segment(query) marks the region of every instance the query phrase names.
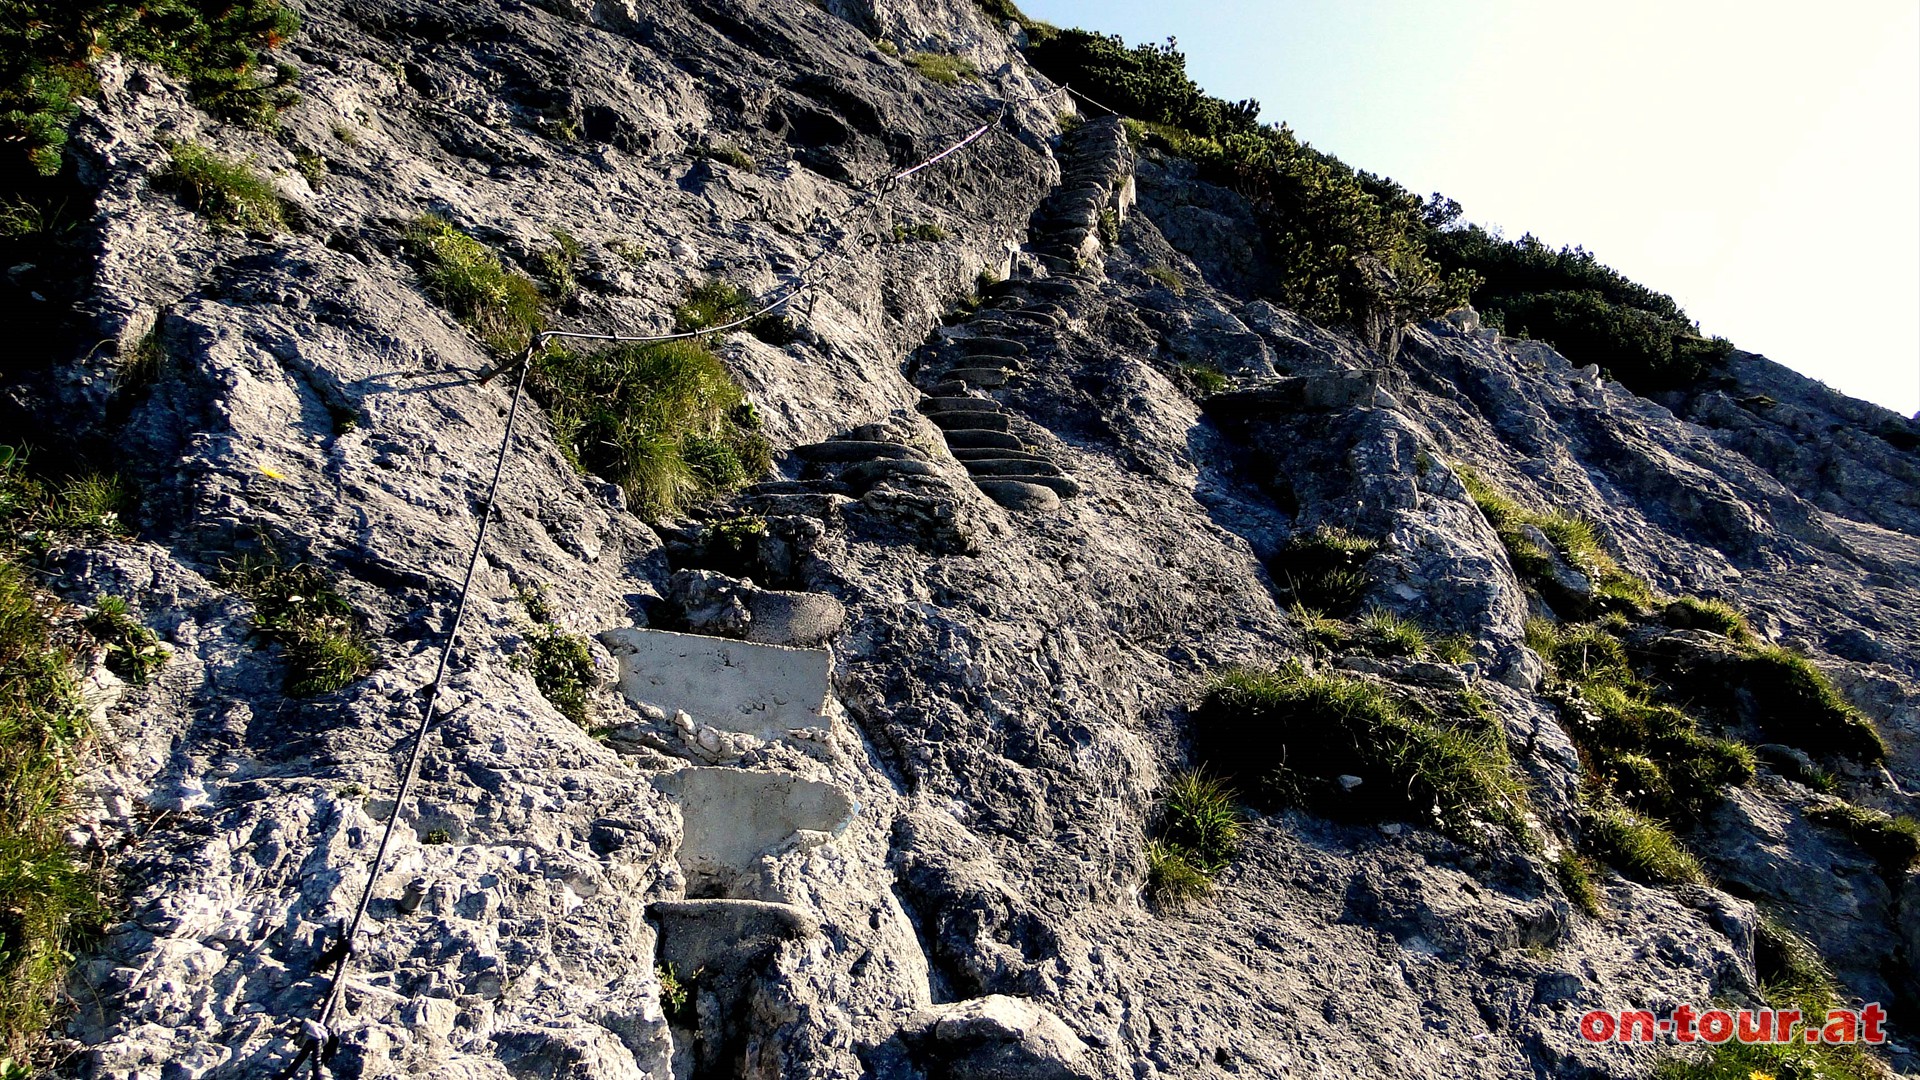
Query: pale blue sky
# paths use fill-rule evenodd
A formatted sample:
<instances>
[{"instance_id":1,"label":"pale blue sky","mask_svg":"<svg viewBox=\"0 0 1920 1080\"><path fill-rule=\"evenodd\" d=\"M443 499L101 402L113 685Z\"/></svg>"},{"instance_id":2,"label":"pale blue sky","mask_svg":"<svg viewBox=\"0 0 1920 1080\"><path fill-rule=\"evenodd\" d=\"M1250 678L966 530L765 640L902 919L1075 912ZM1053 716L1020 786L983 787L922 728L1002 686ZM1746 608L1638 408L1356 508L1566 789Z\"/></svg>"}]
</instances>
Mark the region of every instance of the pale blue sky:
<instances>
[{"instance_id":1,"label":"pale blue sky","mask_svg":"<svg viewBox=\"0 0 1920 1080\"><path fill-rule=\"evenodd\" d=\"M1260 99L1265 121L1286 121L1303 139L1357 167L1391 176L1416 192L1442 191L1464 204L1468 219L1561 244L1579 244L1636 281L1673 295L1704 329L1854 394L1909 414L1920 408L1920 5L1913 0L1838 0L1832 3L1613 0L1577 5L1556 0L1216 0L1197 3L1133 0L1025 0L1023 11L1056 24L1119 33L1131 43L1177 36L1196 81L1218 97Z\"/></svg>"}]
</instances>

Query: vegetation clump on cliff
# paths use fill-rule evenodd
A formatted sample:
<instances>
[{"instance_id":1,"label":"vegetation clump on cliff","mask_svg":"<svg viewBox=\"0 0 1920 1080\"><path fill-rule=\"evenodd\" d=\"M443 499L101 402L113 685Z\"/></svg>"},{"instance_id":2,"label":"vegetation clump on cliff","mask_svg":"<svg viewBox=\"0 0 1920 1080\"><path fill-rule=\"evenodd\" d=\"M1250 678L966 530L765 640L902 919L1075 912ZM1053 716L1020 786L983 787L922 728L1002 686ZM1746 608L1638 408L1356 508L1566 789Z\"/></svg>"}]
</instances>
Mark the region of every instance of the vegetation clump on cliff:
<instances>
[{"instance_id":1,"label":"vegetation clump on cliff","mask_svg":"<svg viewBox=\"0 0 1920 1080\"><path fill-rule=\"evenodd\" d=\"M746 397L717 355L696 339L620 347L587 354L551 348L535 359L529 386L546 408L562 450L576 467L618 484L636 511L650 520L674 514L702 499L730 492L768 473L772 451L759 431L758 419Z\"/></svg>"},{"instance_id":2,"label":"vegetation clump on cliff","mask_svg":"<svg viewBox=\"0 0 1920 1080\"><path fill-rule=\"evenodd\" d=\"M1376 683L1340 674L1312 674L1297 663L1270 670L1236 669L1221 674L1194 713L1195 752L1208 766L1236 780L1267 806L1296 806L1329 816L1365 820L1409 820L1470 838L1485 824L1521 828L1527 802L1499 725L1470 707L1462 717L1446 717L1403 705Z\"/></svg>"},{"instance_id":3,"label":"vegetation clump on cliff","mask_svg":"<svg viewBox=\"0 0 1920 1080\"><path fill-rule=\"evenodd\" d=\"M64 835L71 813L72 780L89 740L86 705L76 675L87 650L104 645L71 610L37 586L27 566L53 542L117 535L119 487L98 477L78 477L53 485L29 475L17 450L0 445L0 775L6 779L0 786L0 1065L23 1069L54 1022L60 983L78 946L97 930L106 913L103 876L77 854ZM100 610L126 611L103 602Z\"/></svg>"}]
</instances>

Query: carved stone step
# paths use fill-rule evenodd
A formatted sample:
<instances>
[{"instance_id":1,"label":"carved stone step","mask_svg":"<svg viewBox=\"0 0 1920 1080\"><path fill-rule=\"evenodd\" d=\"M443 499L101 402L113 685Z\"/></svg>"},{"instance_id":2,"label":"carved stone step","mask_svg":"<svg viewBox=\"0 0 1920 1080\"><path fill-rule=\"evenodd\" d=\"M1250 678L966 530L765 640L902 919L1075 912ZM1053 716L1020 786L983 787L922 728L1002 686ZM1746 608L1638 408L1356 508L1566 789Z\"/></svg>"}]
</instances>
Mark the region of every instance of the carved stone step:
<instances>
[{"instance_id":1,"label":"carved stone step","mask_svg":"<svg viewBox=\"0 0 1920 1080\"><path fill-rule=\"evenodd\" d=\"M928 462L916 459L882 459L857 463L845 469L841 476L855 491L864 492L883 481L903 477L935 477L939 475L937 468Z\"/></svg>"},{"instance_id":2,"label":"carved stone step","mask_svg":"<svg viewBox=\"0 0 1920 1080\"><path fill-rule=\"evenodd\" d=\"M933 414L928 417L936 425L945 430L979 430L1004 432L1010 430L1010 418L1002 412L978 411L958 412L960 411Z\"/></svg>"},{"instance_id":3,"label":"carved stone step","mask_svg":"<svg viewBox=\"0 0 1920 1080\"><path fill-rule=\"evenodd\" d=\"M995 412L1003 411L1003 406L990 398L970 396L930 396L918 402L916 407L921 413L930 415L935 413L976 411Z\"/></svg>"},{"instance_id":4,"label":"carved stone step","mask_svg":"<svg viewBox=\"0 0 1920 1080\"><path fill-rule=\"evenodd\" d=\"M975 482L982 492L1007 509L1017 511L1049 511L1058 510L1060 506L1059 496L1051 488L1031 483L1001 479L980 479Z\"/></svg>"},{"instance_id":5,"label":"carved stone step","mask_svg":"<svg viewBox=\"0 0 1920 1080\"><path fill-rule=\"evenodd\" d=\"M767 516L800 516L817 518L827 521L836 520L843 508L856 501L847 495L836 493L789 493L758 495L744 498L741 503L742 508Z\"/></svg>"},{"instance_id":6,"label":"carved stone step","mask_svg":"<svg viewBox=\"0 0 1920 1080\"><path fill-rule=\"evenodd\" d=\"M1025 448L1018 438L1007 432L995 430L961 429L945 431L944 436L950 448L957 449L995 448L1010 450L1021 450Z\"/></svg>"},{"instance_id":7,"label":"carved stone step","mask_svg":"<svg viewBox=\"0 0 1920 1080\"><path fill-rule=\"evenodd\" d=\"M990 476L1021 478L1036 476L1060 477L1066 475L1059 467L1043 459L1028 456L972 459L962 462L968 472L975 477Z\"/></svg>"},{"instance_id":8,"label":"carved stone step","mask_svg":"<svg viewBox=\"0 0 1920 1080\"><path fill-rule=\"evenodd\" d=\"M942 374L943 387L957 381L962 385L986 388L993 388L1005 385L1009 377L1009 372L1004 369L971 367L951 369Z\"/></svg>"},{"instance_id":9,"label":"carved stone step","mask_svg":"<svg viewBox=\"0 0 1920 1080\"><path fill-rule=\"evenodd\" d=\"M684 832L676 855L690 893L750 899L760 878L760 859L818 846L841 835L859 808L852 794L836 785L807 779L792 772L726 767L691 767L654 777L653 785L678 803Z\"/></svg>"},{"instance_id":10,"label":"carved stone step","mask_svg":"<svg viewBox=\"0 0 1920 1080\"><path fill-rule=\"evenodd\" d=\"M858 440L830 440L825 442L795 446L790 453L802 460L821 463L835 463L885 459L913 458L925 460L926 455L918 449L904 444Z\"/></svg>"},{"instance_id":11,"label":"carved stone step","mask_svg":"<svg viewBox=\"0 0 1920 1080\"><path fill-rule=\"evenodd\" d=\"M1026 346L1021 342L1009 339L990 336L971 337L956 339L954 345L970 355L983 356L1005 356L1016 357L1025 355L1027 351Z\"/></svg>"},{"instance_id":12,"label":"carved stone step","mask_svg":"<svg viewBox=\"0 0 1920 1080\"><path fill-rule=\"evenodd\" d=\"M1047 458L1037 453L999 448L955 448L950 450L956 459L964 463L968 462L994 460L1016 460L1032 462L1049 462Z\"/></svg>"},{"instance_id":13,"label":"carved stone step","mask_svg":"<svg viewBox=\"0 0 1920 1080\"><path fill-rule=\"evenodd\" d=\"M1047 488L1063 497L1075 497L1081 494L1083 489L1077 481L1070 477L1029 473L997 476L990 479L984 476L975 478L976 484L983 485L990 482L1011 481Z\"/></svg>"},{"instance_id":14,"label":"carved stone step","mask_svg":"<svg viewBox=\"0 0 1920 1080\"><path fill-rule=\"evenodd\" d=\"M963 367L993 368L1009 372L1023 370L1025 366L1019 357L988 354L990 355L964 355L953 359L954 366Z\"/></svg>"}]
</instances>

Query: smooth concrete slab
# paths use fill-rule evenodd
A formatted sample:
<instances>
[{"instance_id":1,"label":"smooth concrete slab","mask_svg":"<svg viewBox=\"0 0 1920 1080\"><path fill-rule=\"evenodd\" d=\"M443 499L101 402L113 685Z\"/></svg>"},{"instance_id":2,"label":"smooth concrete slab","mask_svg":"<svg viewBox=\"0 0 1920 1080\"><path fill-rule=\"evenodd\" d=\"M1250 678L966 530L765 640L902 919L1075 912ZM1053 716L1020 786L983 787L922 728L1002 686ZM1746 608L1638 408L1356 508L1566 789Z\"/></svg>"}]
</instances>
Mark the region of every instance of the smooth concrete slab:
<instances>
[{"instance_id":1,"label":"smooth concrete slab","mask_svg":"<svg viewBox=\"0 0 1920 1080\"><path fill-rule=\"evenodd\" d=\"M750 893L759 876L760 858L829 842L846 830L859 806L850 793L836 785L810 780L790 772L722 767L692 767L655 777L654 786L679 804L684 829L677 857L691 893L740 897Z\"/></svg>"},{"instance_id":2,"label":"smooth concrete slab","mask_svg":"<svg viewBox=\"0 0 1920 1080\"><path fill-rule=\"evenodd\" d=\"M744 733L768 742L784 738L794 729L828 727L830 655L826 649L769 645L724 638L640 628L622 628L600 635L619 666L619 690L633 702L655 705L669 713L682 709L696 721L724 731Z\"/></svg>"}]
</instances>

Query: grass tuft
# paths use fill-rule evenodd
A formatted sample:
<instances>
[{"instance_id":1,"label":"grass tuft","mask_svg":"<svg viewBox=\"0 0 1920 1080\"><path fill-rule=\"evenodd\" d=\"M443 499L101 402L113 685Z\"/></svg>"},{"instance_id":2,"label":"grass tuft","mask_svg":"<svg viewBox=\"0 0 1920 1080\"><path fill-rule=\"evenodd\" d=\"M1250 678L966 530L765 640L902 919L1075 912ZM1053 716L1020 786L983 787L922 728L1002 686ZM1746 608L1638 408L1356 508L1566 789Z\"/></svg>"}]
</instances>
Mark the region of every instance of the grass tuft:
<instances>
[{"instance_id":1,"label":"grass tuft","mask_svg":"<svg viewBox=\"0 0 1920 1080\"><path fill-rule=\"evenodd\" d=\"M1705 884L1705 875L1698 863L1664 823L1640 815L1625 807L1609 806L1588 812L1584 829L1586 845L1596 856L1635 880L1654 885Z\"/></svg>"},{"instance_id":2,"label":"grass tuft","mask_svg":"<svg viewBox=\"0 0 1920 1080\"><path fill-rule=\"evenodd\" d=\"M716 278L692 286L685 299L675 310L676 331L694 332L730 324L749 314L756 307L754 298L733 284ZM758 317L745 324L744 329L763 341L776 346L784 345L792 341L793 329L784 316L770 314Z\"/></svg>"},{"instance_id":3,"label":"grass tuft","mask_svg":"<svg viewBox=\"0 0 1920 1080\"><path fill-rule=\"evenodd\" d=\"M1752 645L1757 641L1745 617L1733 606L1723 601L1683 596L1668 603L1662 613L1662 619L1669 626L1678 629L1698 629L1720 634L1741 645Z\"/></svg>"},{"instance_id":4,"label":"grass tuft","mask_svg":"<svg viewBox=\"0 0 1920 1080\"><path fill-rule=\"evenodd\" d=\"M172 655L161 643L157 634L134 618L124 599L103 594L97 599L95 611L83 620L82 625L104 648L104 663L114 674L136 685L145 683Z\"/></svg>"},{"instance_id":5,"label":"grass tuft","mask_svg":"<svg viewBox=\"0 0 1920 1080\"><path fill-rule=\"evenodd\" d=\"M1232 388L1233 383L1227 376L1216 368L1202 362L1186 362L1179 365L1178 372L1198 395L1203 396L1226 392Z\"/></svg>"},{"instance_id":6,"label":"grass tuft","mask_svg":"<svg viewBox=\"0 0 1920 1080\"><path fill-rule=\"evenodd\" d=\"M1275 670L1233 669L1220 676L1194 713L1194 740L1202 759L1224 775L1239 781L1270 804L1299 806L1332 816L1372 820L1406 819L1430 824L1456 835L1472 836L1481 822L1522 828L1525 794L1498 727L1481 722L1458 723L1409 715L1377 684L1341 675L1309 675L1296 664ZM1359 776L1361 785L1346 791L1337 781L1342 775Z\"/></svg>"},{"instance_id":7,"label":"grass tuft","mask_svg":"<svg viewBox=\"0 0 1920 1080\"><path fill-rule=\"evenodd\" d=\"M1181 851L1159 840L1148 840L1146 852L1148 865L1146 891L1149 898L1164 908L1178 909L1210 895L1213 886L1212 877L1194 866Z\"/></svg>"},{"instance_id":8,"label":"grass tuft","mask_svg":"<svg viewBox=\"0 0 1920 1080\"><path fill-rule=\"evenodd\" d=\"M1365 564L1380 548L1379 542L1362 538L1344 529L1323 525L1292 538L1277 559L1277 574L1283 589L1295 603L1338 617L1351 614L1359 605L1371 581L1364 571Z\"/></svg>"},{"instance_id":9,"label":"grass tuft","mask_svg":"<svg viewBox=\"0 0 1920 1080\"><path fill-rule=\"evenodd\" d=\"M654 520L680 512L698 501L730 492L764 475L771 466L770 448L759 434L757 416L722 362L699 341L689 340L617 348L587 355L552 349L536 359L530 386L547 410L558 441L577 467L617 483L640 515Z\"/></svg>"},{"instance_id":10,"label":"grass tuft","mask_svg":"<svg viewBox=\"0 0 1920 1080\"><path fill-rule=\"evenodd\" d=\"M926 222L910 225L898 222L893 226L892 238L895 243L912 241L929 242L945 241L948 237L947 232L937 224Z\"/></svg>"},{"instance_id":11,"label":"grass tuft","mask_svg":"<svg viewBox=\"0 0 1920 1080\"><path fill-rule=\"evenodd\" d=\"M599 678L587 639L582 635L568 632L555 624L555 615L542 590L521 588L515 591L535 625L528 637L528 650L521 662L532 676L541 693L558 712L583 729L590 729L592 716L591 693Z\"/></svg>"},{"instance_id":12,"label":"grass tuft","mask_svg":"<svg viewBox=\"0 0 1920 1080\"><path fill-rule=\"evenodd\" d=\"M169 163L155 179L157 185L177 193L185 204L215 224L257 234L272 234L284 230L286 223L284 210L279 196L270 183L248 164L222 157L203 145L182 141L168 146Z\"/></svg>"},{"instance_id":13,"label":"grass tuft","mask_svg":"<svg viewBox=\"0 0 1920 1080\"><path fill-rule=\"evenodd\" d=\"M507 269L494 252L441 217L429 213L414 220L403 233L404 244L419 266L423 284L430 295L476 332L495 354L508 355L525 348L533 333L543 326L542 299L538 286L527 276Z\"/></svg>"},{"instance_id":14,"label":"grass tuft","mask_svg":"<svg viewBox=\"0 0 1920 1080\"><path fill-rule=\"evenodd\" d=\"M1574 852L1563 850L1553 862L1555 876L1569 900L1582 911L1590 916L1597 917L1604 913L1604 907L1595 879L1595 869L1590 861Z\"/></svg>"},{"instance_id":15,"label":"grass tuft","mask_svg":"<svg viewBox=\"0 0 1920 1080\"><path fill-rule=\"evenodd\" d=\"M224 567L224 583L255 603L254 629L282 646L287 666L284 687L290 697L310 697L337 691L374 670L378 659L361 636L351 605L334 589L331 576L309 563L285 563L276 553L248 554Z\"/></svg>"},{"instance_id":16,"label":"grass tuft","mask_svg":"<svg viewBox=\"0 0 1920 1080\"><path fill-rule=\"evenodd\" d=\"M1625 571L1600 541L1597 528L1590 520L1558 510L1544 513L1529 510L1470 469L1458 465L1454 470L1506 549L1516 571L1528 585L1542 594L1558 613L1570 618L1583 618L1607 612L1643 613L1653 608L1657 598L1648 583ZM1593 588L1591 597L1577 594L1558 583L1554 574L1556 556L1588 579Z\"/></svg>"},{"instance_id":17,"label":"grass tuft","mask_svg":"<svg viewBox=\"0 0 1920 1080\"><path fill-rule=\"evenodd\" d=\"M1362 643L1369 652L1377 656L1388 657L1417 658L1427 655L1431 647L1426 632L1413 621L1381 609L1372 609L1359 620L1359 635Z\"/></svg>"},{"instance_id":18,"label":"grass tuft","mask_svg":"<svg viewBox=\"0 0 1920 1080\"><path fill-rule=\"evenodd\" d=\"M971 60L962 57L932 52L917 52L905 57L906 63L928 80L944 86L957 86L964 79L971 80L980 78L978 70Z\"/></svg>"},{"instance_id":19,"label":"grass tuft","mask_svg":"<svg viewBox=\"0 0 1920 1080\"><path fill-rule=\"evenodd\" d=\"M1165 286L1177 296L1184 296L1188 287L1184 279L1177 271L1168 266L1156 265L1146 269L1145 273L1151 278L1160 284Z\"/></svg>"},{"instance_id":20,"label":"grass tuft","mask_svg":"<svg viewBox=\"0 0 1920 1080\"><path fill-rule=\"evenodd\" d=\"M1844 699L1830 681L1807 657L1783 647L1754 647L1738 665L1733 680L1750 692L1757 711L1756 719L1769 736L1800 747L1838 753L1868 763L1878 763L1886 758L1886 745L1872 721Z\"/></svg>"},{"instance_id":21,"label":"grass tuft","mask_svg":"<svg viewBox=\"0 0 1920 1080\"><path fill-rule=\"evenodd\" d=\"M1744 1043L1733 1040L1706 1048L1703 1056L1670 1058L1654 1069L1654 1080L1753 1080L1757 1077L1771 1077L1777 1080L1876 1080L1887 1075L1885 1066L1860 1044ZM1814 947L1773 918L1763 915L1755 935L1755 956L1765 1005L1775 1010L1794 1009L1803 1015L1802 1027L1823 1022L1830 1010L1844 1004L1843 995Z\"/></svg>"},{"instance_id":22,"label":"grass tuft","mask_svg":"<svg viewBox=\"0 0 1920 1080\"><path fill-rule=\"evenodd\" d=\"M1236 793L1219 780L1197 769L1175 775L1162 794L1157 831L1160 835L1147 843L1147 895L1166 908L1180 908L1211 893L1213 878L1238 854L1245 824L1236 802Z\"/></svg>"},{"instance_id":23,"label":"grass tuft","mask_svg":"<svg viewBox=\"0 0 1920 1080\"><path fill-rule=\"evenodd\" d=\"M1920 860L1920 823L1909 817L1897 815L1836 800L1807 810L1808 819L1836 829L1848 836L1881 866L1883 873L1890 881L1899 882Z\"/></svg>"},{"instance_id":24,"label":"grass tuft","mask_svg":"<svg viewBox=\"0 0 1920 1080\"><path fill-rule=\"evenodd\" d=\"M753 158L735 144L727 142L718 142L706 145L698 151L699 155L709 160L718 161L745 172L754 172L758 169Z\"/></svg>"}]
</instances>

